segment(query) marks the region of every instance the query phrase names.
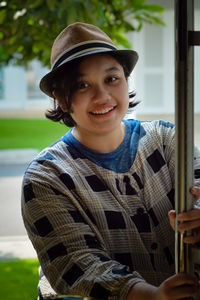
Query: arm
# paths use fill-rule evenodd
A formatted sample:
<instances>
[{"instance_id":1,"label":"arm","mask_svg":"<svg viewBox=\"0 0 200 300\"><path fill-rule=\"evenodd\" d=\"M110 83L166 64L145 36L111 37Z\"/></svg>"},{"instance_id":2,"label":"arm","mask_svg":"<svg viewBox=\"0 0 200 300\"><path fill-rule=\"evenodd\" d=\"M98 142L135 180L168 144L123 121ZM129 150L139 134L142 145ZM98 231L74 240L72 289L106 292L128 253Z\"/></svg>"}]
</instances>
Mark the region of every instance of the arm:
<instances>
[{"instance_id":1,"label":"arm","mask_svg":"<svg viewBox=\"0 0 200 300\"><path fill-rule=\"evenodd\" d=\"M78 197L73 190L68 189L64 185L61 189L61 182L55 182L54 187L44 182L48 179L40 177L32 179L25 177L24 184L22 202L22 209L25 225L29 236L37 252L40 263L45 275L53 288L59 294L66 294L97 297L108 296L113 297L113 299L126 299L128 291L134 283L143 280L136 272L130 272L127 268L116 261L111 259L106 250L104 242L93 221L81 205L81 201L78 201Z\"/></svg>"},{"instance_id":2,"label":"arm","mask_svg":"<svg viewBox=\"0 0 200 300\"><path fill-rule=\"evenodd\" d=\"M200 207L199 203L200 197L200 153L198 149L195 149L194 170L195 176L195 180L194 187L191 188L190 191L193 196L194 202L194 209L191 210L180 214L178 216L178 221L182 222L178 225L178 227L179 231L183 231L192 230L192 235L184 237L184 241L185 243L192 244L200 242ZM171 210L169 214L170 223L173 229L175 228L175 220L176 216L175 211Z\"/></svg>"},{"instance_id":3,"label":"arm","mask_svg":"<svg viewBox=\"0 0 200 300\"><path fill-rule=\"evenodd\" d=\"M184 237L184 242L190 244L192 244L200 242L200 208L195 208L191 210L178 215L178 219L181 223L177 226L179 231L183 231L192 230L192 235ZM191 188L190 192L194 197L194 202L195 204L200 197L200 188ZM168 216L169 214L170 223L173 229L175 228L175 222L176 214L174 210L170 210Z\"/></svg>"},{"instance_id":4,"label":"arm","mask_svg":"<svg viewBox=\"0 0 200 300\"><path fill-rule=\"evenodd\" d=\"M161 299L165 300L166 299L182 299L186 297L193 296L198 289L198 285L196 279L185 274L179 274L171 277L164 281L158 288L150 285L146 283L138 283L133 286L128 296L127 300L155 299L153 300ZM174 129L172 125L164 122L161 122L158 127L158 139L164 147L164 155L166 160L168 164L169 171L171 175L172 184L174 184ZM169 215L173 214L173 224L175 218L174 211L170 211ZM197 169L197 163L198 159L195 156L195 169ZM196 195L195 200L199 197ZM197 175L198 172L194 173ZM160 136L162 138L160 141Z\"/></svg>"}]
</instances>

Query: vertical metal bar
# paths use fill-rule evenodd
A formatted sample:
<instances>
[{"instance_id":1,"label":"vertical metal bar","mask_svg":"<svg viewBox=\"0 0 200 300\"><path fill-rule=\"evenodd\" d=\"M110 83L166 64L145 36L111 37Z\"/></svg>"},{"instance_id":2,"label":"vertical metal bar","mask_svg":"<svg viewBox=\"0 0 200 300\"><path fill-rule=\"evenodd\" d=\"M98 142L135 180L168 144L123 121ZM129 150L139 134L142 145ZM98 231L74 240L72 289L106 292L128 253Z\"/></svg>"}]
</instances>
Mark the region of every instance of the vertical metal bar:
<instances>
[{"instance_id":1,"label":"vertical metal bar","mask_svg":"<svg viewBox=\"0 0 200 300\"><path fill-rule=\"evenodd\" d=\"M176 153L175 176L175 184L176 188L175 197L175 208L177 214L192 208L192 197L189 192L189 188L193 185L193 156L194 148L193 150L194 140L193 117L194 113L193 76L193 68L194 52L193 48L188 41L189 31L193 31L194 27L194 0L175 0L175 39L176 51L175 55L176 59L175 70L175 113L176 135ZM177 226L176 223L175 240L175 247L176 273L181 272L188 272L190 267L188 264L189 260L188 247L183 242L183 234L178 233Z\"/></svg>"}]
</instances>

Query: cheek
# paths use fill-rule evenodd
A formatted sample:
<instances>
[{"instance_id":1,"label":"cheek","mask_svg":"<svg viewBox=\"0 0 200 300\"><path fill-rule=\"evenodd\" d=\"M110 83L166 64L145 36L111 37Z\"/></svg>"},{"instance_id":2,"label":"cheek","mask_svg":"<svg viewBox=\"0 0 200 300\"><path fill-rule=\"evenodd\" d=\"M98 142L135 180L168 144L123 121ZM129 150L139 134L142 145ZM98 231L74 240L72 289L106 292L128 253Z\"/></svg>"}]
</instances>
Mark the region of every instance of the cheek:
<instances>
[{"instance_id":1,"label":"cheek","mask_svg":"<svg viewBox=\"0 0 200 300\"><path fill-rule=\"evenodd\" d=\"M84 105L84 101L80 101L80 99L73 99L70 110L70 114L73 119L76 120L82 118L83 114L86 109Z\"/></svg>"},{"instance_id":2,"label":"cheek","mask_svg":"<svg viewBox=\"0 0 200 300\"><path fill-rule=\"evenodd\" d=\"M130 101L129 96L129 95L127 87L125 87L121 92L121 94L120 95L123 100L124 106L128 108L129 104L129 99Z\"/></svg>"},{"instance_id":3,"label":"cheek","mask_svg":"<svg viewBox=\"0 0 200 300\"><path fill-rule=\"evenodd\" d=\"M72 97L71 102L70 109L69 113L71 114L75 114L73 113L76 112L76 109L79 105L80 104L76 102L78 102L76 98L74 97Z\"/></svg>"},{"instance_id":4,"label":"cheek","mask_svg":"<svg viewBox=\"0 0 200 300\"><path fill-rule=\"evenodd\" d=\"M121 93L119 94L123 95L123 97L126 101L128 99L129 100L128 85L126 81L124 79L124 82L122 86L121 87Z\"/></svg>"},{"instance_id":5,"label":"cheek","mask_svg":"<svg viewBox=\"0 0 200 300\"><path fill-rule=\"evenodd\" d=\"M71 104L70 111L69 110L70 115L74 118L74 114L76 113L76 106L75 108L73 104Z\"/></svg>"},{"instance_id":6,"label":"cheek","mask_svg":"<svg viewBox=\"0 0 200 300\"><path fill-rule=\"evenodd\" d=\"M72 97L71 103L71 107L70 112L72 112L76 114L80 114L82 112L86 111L88 106L88 102L89 96L87 95L76 95Z\"/></svg>"}]
</instances>

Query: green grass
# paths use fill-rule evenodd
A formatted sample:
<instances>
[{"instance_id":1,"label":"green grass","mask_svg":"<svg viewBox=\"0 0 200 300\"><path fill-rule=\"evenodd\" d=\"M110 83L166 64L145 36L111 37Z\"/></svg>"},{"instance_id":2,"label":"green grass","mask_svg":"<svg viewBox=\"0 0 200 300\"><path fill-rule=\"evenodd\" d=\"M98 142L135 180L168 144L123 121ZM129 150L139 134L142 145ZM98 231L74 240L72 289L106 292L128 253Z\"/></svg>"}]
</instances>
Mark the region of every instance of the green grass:
<instances>
[{"instance_id":1,"label":"green grass","mask_svg":"<svg viewBox=\"0 0 200 300\"><path fill-rule=\"evenodd\" d=\"M39 262L35 258L30 260L20 260L4 262L0 262L0 299L7 300L37 300L37 286L39 277L38 272Z\"/></svg>"},{"instance_id":2,"label":"green grass","mask_svg":"<svg viewBox=\"0 0 200 300\"><path fill-rule=\"evenodd\" d=\"M56 141L68 131L68 128L64 125L45 119L0 119L0 149L12 149L29 148L33 148L41 150L50 145Z\"/></svg>"}]
</instances>

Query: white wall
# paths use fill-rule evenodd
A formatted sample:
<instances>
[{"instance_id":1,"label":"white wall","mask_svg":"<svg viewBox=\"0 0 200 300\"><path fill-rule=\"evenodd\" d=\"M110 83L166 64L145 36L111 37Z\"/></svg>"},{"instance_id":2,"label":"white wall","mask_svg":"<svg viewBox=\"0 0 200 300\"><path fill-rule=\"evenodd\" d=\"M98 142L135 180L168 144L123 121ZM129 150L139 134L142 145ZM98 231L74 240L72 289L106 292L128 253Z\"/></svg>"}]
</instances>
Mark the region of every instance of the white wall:
<instances>
[{"instance_id":1,"label":"white wall","mask_svg":"<svg viewBox=\"0 0 200 300\"><path fill-rule=\"evenodd\" d=\"M7 66L9 67L4 68L3 72L4 90L4 94L3 92L4 97L0 102L0 109L21 109L26 107L27 97L27 92L25 83L26 81L26 74L23 68L19 67Z\"/></svg>"},{"instance_id":2,"label":"white wall","mask_svg":"<svg viewBox=\"0 0 200 300\"><path fill-rule=\"evenodd\" d=\"M28 109L38 110L42 109L43 110L49 107L49 98L42 93L39 89L39 81L42 77L42 76L48 72L48 68L42 68L39 62L34 61L30 64L30 68L28 71L22 67L10 65L3 68L2 76L3 82L3 97L0 101L0 111L7 110L30 110ZM35 97L29 92L28 82L32 76L35 81L36 92L34 93Z\"/></svg>"},{"instance_id":3,"label":"white wall","mask_svg":"<svg viewBox=\"0 0 200 300\"><path fill-rule=\"evenodd\" d=\"M137 95L137 99L141 101L141 103L137 108L137 114L174 114L175 98L175 55L174 32L174 9L167 9L163 16L163 20L167 26L157 26L145 24L141 32L137 33L133 33L129 35L133 45L133 49L139 53L139 61L136 66L134 73L133 72L134 85ZM195 106L195 112L200 114L200 91L199 87L200 79L200 74L199 70L200 62L200 47L195 47L195 80L194 84ZM196 30L200 30L200 10L195 10L195 26Z\"/></svg>"}]
</instances>

